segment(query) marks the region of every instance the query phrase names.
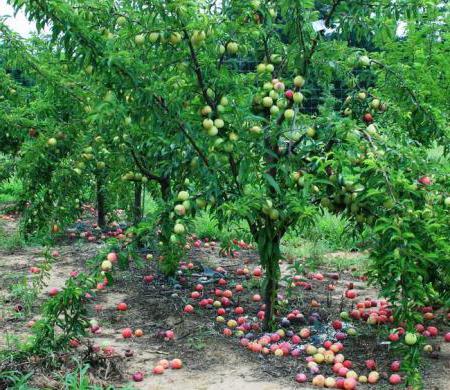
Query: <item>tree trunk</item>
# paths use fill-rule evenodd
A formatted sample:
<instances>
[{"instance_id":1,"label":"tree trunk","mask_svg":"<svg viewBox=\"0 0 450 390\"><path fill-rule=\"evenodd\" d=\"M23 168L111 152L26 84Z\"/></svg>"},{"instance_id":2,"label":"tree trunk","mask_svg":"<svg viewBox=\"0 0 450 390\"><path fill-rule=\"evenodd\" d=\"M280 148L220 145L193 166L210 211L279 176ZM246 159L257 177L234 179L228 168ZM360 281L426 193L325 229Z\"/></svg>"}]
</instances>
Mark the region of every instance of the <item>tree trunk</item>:
<instances>
[{"instance_id":1,"label":"tree trunk","mask_svg":"<svg viewBox=\"0 0 450 390\"><path fill-rule=\"evenodd\" d=\"M133 224L136 225L141 221L142 217L142 210L141 206L142 196L142 182L135 182L134 196L133 215Z\"/></svg>"},{"instance_id":2,"label":"tree trunk","mask_svg":"<svg viewBox=\"0 0 450 390\"><path fill-rule=\"evenodd\" d=\"M103 229L106 225L106 201L104 183L104 178L101 173L96 175L96 187L97 209L97 223L99 227Z\"/></svg>"},{"instance_id":3,"label":"tree trunk","mask_svg":"<svg viewBox=\"0 0 450 390\"><path fill-rule=\"evenodd\" d=\"M265 314L263 324L263 330L268 331L272 330L274 323L274 319L275 303L277 298L278 286L280 275L279 261L281 257L280 248L280 236L270 223L262 230L258 232L258 248L262 265L265 272L265 277L263 285L263 291L265 307Z\"/></svg>"}]
</instances>

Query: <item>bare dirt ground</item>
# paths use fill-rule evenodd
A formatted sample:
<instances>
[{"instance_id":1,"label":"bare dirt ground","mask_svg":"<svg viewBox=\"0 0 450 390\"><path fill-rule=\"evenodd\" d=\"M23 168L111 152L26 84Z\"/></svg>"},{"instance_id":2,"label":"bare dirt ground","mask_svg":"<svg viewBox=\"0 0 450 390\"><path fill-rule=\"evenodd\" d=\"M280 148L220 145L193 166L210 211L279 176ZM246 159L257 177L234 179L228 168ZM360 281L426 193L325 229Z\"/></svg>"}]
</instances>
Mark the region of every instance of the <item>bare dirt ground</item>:
<instances>
[{"instance_id":1,"label":"bare dirt ground","mask_svg":"<svg viewBox=\"0 0 450 390\"><path fill-rule=\"evenodd\" d=\"M132 384L136 388L158 390L186 389L199 390L219 390L238 389L253 390L312 389L308 384L300 385L293 381L296 372L306 372L304 359L280 358L255 354L238 345L238 339L221 336L221 328L215 324L211 314L197 311L191 315L182 315L183 307L190 300L186 297L192 288L177 289L161 275L155 273L155 263L148 263L144 268L118 273L115 283L97 296L91 308L93 317L97 318L102 332L82 341L114 348L114 355L101 370L91 371L92 381L103 386L112 385L118 388L131 384L131 376L135 371L142 371L145 377L143 382ZM84 262L98 251L102 244L76 241L72 244L55 247L61 255L53 266L48 283L36 303L32 314L20 317L13 309L16 302L11 299L9 286L29 274L29 267L40 264L42 248L32 247L10 251L0 251L0 348L6 345L11 334L24 340L29 330L25 324L35 317L49 287L62 288L71 271L83 271ZM317 291L320 282L312 281L313 289L304 293L302 300L297 302L306 312L312 299L317 300L321 306L313 309L320 313L323 319L335 319L340 310L350 308L341 298L347 282L353 281L360 298L376 298L377 290L367 287L365 282L355 280L350 271L340 272L340 280L332 294L330 308L326 302L331 298ZM441 338L433 340L436 348L441 350L436 359L425 359L425 390L450 390L450 345L443 343ZM345 348L345 355L354 361L357 371L363 370L364 359L375 358L379 364L382 377L388 374L387 366L394 358L372 338L367 339L364 333ZM251 251L243 251L238 259L220 257L216 249L202 248L191 251L191 260L213 267L221 266L230 271L243 264L252 269L257 263L257 256ZM57 378L50 373L37 370L30 383L39 388L62 388ZM158 377L150 372L158 360L181 358L185 366L180 370L168 370ZM127 327L144 330L144 337L123 340L121 330ZM12 220L0 220L1 227L12 234L16 230L17 222ZM160 333L171 328L176 334L175 340L165 341ZM123 315L115 309L119 302L126 302L129 308ZM155 274L155 281L149 285L142 282L145 274ZM384 389L390 388L385 382L369 388ZM134 355L125 359L124 352L130 348ZM283 275L288 272L288 264L282 264ZM337 253L330 256L346 256L351 254Z\"/></svg>"}]
</instances>

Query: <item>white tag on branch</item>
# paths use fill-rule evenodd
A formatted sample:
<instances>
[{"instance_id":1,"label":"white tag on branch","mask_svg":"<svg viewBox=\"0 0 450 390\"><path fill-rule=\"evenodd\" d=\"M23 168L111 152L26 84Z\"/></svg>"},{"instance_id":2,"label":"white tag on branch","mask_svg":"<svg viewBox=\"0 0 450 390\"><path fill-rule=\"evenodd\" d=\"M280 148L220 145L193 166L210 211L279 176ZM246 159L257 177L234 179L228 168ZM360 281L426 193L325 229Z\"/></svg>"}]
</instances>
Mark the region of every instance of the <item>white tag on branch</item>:
<instances>
[{"instance_id":1,"label":"white tag on branch","mask_svg":"<svg viewBox=\"0 0 450 390\"><path fill-rule=\"evenodd\" d=\"M315 32L323 31L327 29L326 28L324 20L319 20L311 23Z\"/></svg>"}]
</instances>

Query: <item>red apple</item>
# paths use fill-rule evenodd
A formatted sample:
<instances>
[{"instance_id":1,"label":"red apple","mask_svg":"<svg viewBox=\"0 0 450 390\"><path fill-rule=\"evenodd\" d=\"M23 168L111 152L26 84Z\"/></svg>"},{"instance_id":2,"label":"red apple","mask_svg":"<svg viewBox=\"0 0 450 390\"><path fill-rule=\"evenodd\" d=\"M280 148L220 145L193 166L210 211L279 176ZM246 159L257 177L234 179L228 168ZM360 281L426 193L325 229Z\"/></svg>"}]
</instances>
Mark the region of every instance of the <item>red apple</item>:
<instances>
[{"instance_id":1,"label":"red apple","mask_svg":"<svg viewBox=\"0 0 450 390\"><path fill-rule=\"evenodd\" d=\"M139 372L135 372L132 376L132 378L135 382L139 382L143 381L144 376L143 373L138 371Z\"/></svg>"},{"instance_id":2,"label":"red apple","mask_svg":"<svg viewBox=\"0 0 450 390\"><path fill-rule=\"evenodd\" d=\"M396 342L398 341L400 337L398 333L390 333L388 337L391 342Z\"/></svg>"},{"instance_id":3,"label":"red apple","mask_svg":"<svg viewBox=\"0 0 450 390\"><path fill-rule=\"evenodd\" d=\"M144 282L146 283L150 283L154 280L154 276L152 275L145 275L144 278Z\"/></svg>"},{"instance_id":4,"label":"red apple","mask_svg":"<svg viewBox=\"0 0 450 390\"><path fill-rule=\"evenodd\" d=\"M307 376L305 374L301 373L300 373L295 376L295 381L299 383L303 383L307 381Z\"/></svg>"},{"instance_id":5,"label":"red apple","mask_svg":"<svg viewBox=\"0 0 450 390\"><path fill-rule=\"evenodd\" d=\"M332 323L332 327L336 330L342 329L343 325L341 321L337 320L334 320Z\"/></svg>"},{"instance_id":6,"label":"red apple","mask_svg":"<svg viewBox=\"0 0 450 390\"><path fill-rule=\"evenodd\" d=\"M50 289L48 293L48 295L52 297L56 296L59 292L59 289L55 287L54 287L50 288Z\"/></svg>"},{"instance_id":7,"label":"red apple","mask_svg":"<svg viewBox=\"0 0 450 390\"><path fill-rule=\"evenodd\" d=\"M117 306L117 310L122 311L126 311L128 308L127 304L122 302L123 303L119 303Z\"/></svg>"},{"instance_id":8,"label":"red apple","mask_svg":"<svg viewBox=\"0 0 450 390\"><path fill-rule=\"evenodd\" d=\"M369 113L365 113L367 114L364 114L363 118L364 122L368 123L368 124L373 122L373 118L371 114Z\"/></svg>"},{"instance_id":9,"label":"red apple","mask_svg":"<svg viewBox=\"0 0 450 390\"><path fill-rule=\"evenodd\" d=\"M261 301L261 296L258 294L254 294L252 298L253 303L254 302L258 302Z\"/></svg>"},{"instance_id":10,"label":"red apple","mask_svg":"<svg viewBox=\"0 0 450 390\"><path fill-rule=\"evenodd\" d=\"M108 260L112 263L114 263L118 261L118 257L116 253L114 252L109 252L107 256L107 260Z\"/></svg>"},{"instance_id":11,"label":"red apple","mask_svg":"<svg viewBox=\"0 0 450 390\"><path fill-rule=\"evenodd\" d=\"M419 183L426 186L431 185L432 183L431 179L427 176L422 176L424 177L420 177L418 180Z\"/></svg>"},{"instance_id":12,"label":"red apple","mask_svg":"<svg viewBox=\"0 0 450 390\"><path fill-rule=\"evenodd\" d=\"M401 362L399 361L393 361L390 366L391 371L396 372L398 372L400 370Z\"/></svg>"},{"instance_id":13,"label":"red apple","mask_svg":"<svg viewBox=\"0 0 450 390\"><path fill-rule=\"evenodd\" d=\"M175 336L174 331L172 330L167 330L165 333L165 339L166 341L171 340L173 340Z\"/></svg>"},{"instance_id":14,"label":"red apple","mask_svg":"<svg viewBox=\"0 0 450 390\"><path fill-rule=\"evenodd\" d=\"M194 310L193 306L188 304L188 305L185 306L183 311L186 313L193 313L194 311Z\"/></svg>"},{"instance_id":15,"label":"red apple","mask_svg":"<svg viewBox=\"0 0 450 390\"><path fill-rule=\"evenodd\" d=\"M176 358L177 359L173 359L170 363L170 367L173 369L181 369L182 367L182 362L181 360Z\"/></svg>"},{"instance_id":16,"label":"red apple","mask_svg":"<svg viewBox=\"0 0 450 390\"><path fill-rule=\"evenodd\" d=\"M159 365L158 365L153 368L153 374L159 375L163 374L165 369L164 368L163 366Z\"/></svg>"},{"instance_id":17,"label":"red apple","mask_svg":"<svg viewBox=\"0 0 450 390\"><path fill-rule=\"evenodd\" d=\"M253 276L258 277L260 277L262 274L262 270L259 268L255 268L253 271Z\"/></svg>"},{"instance_id":18,"label":"red apple","mask_svg":"<svg viewBox=\"0 0 450 390\"><path fill-rule=\"evenodd\" d=\"M130 329L132 328L126 328L122 330L122 337L125 338L131 338L133 334L132 330Z\"/></svg>"},{"instance_id":19,"label":"red apple","mask_svg":"<svg viewBox=\"0 0 450 390\"><path fill-rule=\"evenodd\" d=\"M346 378L344 381L344 389L347 390L352 390L356 389L357 385L357 382L355 378Z\"/></svg>"},{"instance_id":20,"label":"red apple","mask_svg":"<svg viewBox=\"0 0 450 390\"><path fill-rule=\"evenodd\" d=\"M401 383L401 379L400 375L396 374L392 374L389 378L389 383L395 385Z\"/></svg>"},{"instance_id":21,"label":"red apple","mask_svg":"<svg viewBox=\"0 0 450 390\"><path fill-rule=\"evenodd\" d=\"M355 290L347 290L345 293L345 295L347 298L352 299L356 298L357 294Z\"/></svg>"}]
</instances>

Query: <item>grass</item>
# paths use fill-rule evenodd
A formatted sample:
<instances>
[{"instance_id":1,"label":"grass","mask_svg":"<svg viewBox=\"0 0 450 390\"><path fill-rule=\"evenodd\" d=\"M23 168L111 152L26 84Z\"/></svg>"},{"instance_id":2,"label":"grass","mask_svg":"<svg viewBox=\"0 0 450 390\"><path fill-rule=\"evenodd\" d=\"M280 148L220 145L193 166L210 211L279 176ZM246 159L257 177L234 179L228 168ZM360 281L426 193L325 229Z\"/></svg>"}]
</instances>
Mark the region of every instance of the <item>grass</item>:
<instances>
[{"instance_id":1,"label":"grass","mask_svg":"<svg viewBox=\"0 0 450 390\"><path fill-rule=\"evenodd\" d=\"M326 264L339 270L354 268L363 261L364 265L367 261L367 256L327 256L328 253L340 251L345 252L354 251L358 249L358 243L362 241L367 237L369 232L365 231L359 236L354 234L355 229L351 222L344 217L325 212L321 215L318 215L313 226L300 232L294 230L290 230L283 239L281 247L283 253L287 259L306 259L309 265L313 267Z\"/></svg>"},{"instance_id":2,"label":"grass","mask_svg":"<svg viewBox=\"0 0 450 390\"><path fill-rule=\"evenodd\" d=\"M8 180L4 180L4 181L0 183L0 203L8 203L17 201L19 199L22 189L22 185L21 181L14 177L13 177Z\"/></svg>"},{"instance_id":3,"label":"grass","mask_svg":"<svg viewBox=\"0 0 450 390\"><path fill-rule=\"evenodd\" d=\"M221 230L217 219L206 211L197 215L193 222L193 230L200 239L206 238L219 241L228 241L235 238L244 240L246 242L251 242L252 238L246 222L244 221L231 225L225 226Z\"/></svg>"},{"instance_id":4,"label":"grass","mask_svg":"<svg viewBox=\"0 0 450 390\"><path fill-rule=\"evenodd\" d=\"M12 251L18 249L23 248L24 244L24 240L20 234L20 232L18 231L11 233L7 232L0 224L0 249L7 251Z\"/></svg>"}]
</instances>

